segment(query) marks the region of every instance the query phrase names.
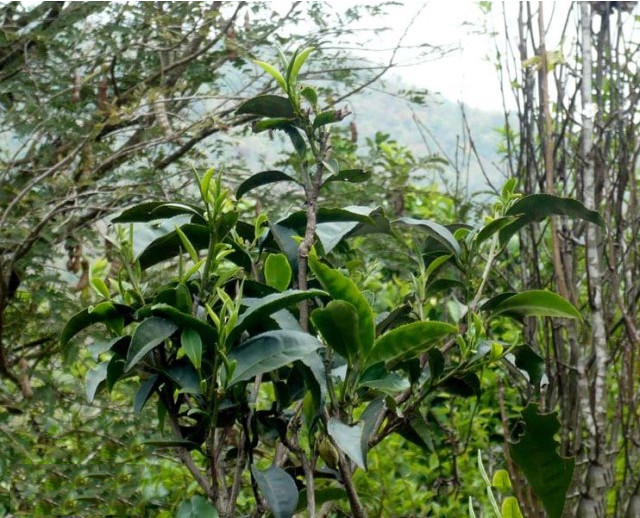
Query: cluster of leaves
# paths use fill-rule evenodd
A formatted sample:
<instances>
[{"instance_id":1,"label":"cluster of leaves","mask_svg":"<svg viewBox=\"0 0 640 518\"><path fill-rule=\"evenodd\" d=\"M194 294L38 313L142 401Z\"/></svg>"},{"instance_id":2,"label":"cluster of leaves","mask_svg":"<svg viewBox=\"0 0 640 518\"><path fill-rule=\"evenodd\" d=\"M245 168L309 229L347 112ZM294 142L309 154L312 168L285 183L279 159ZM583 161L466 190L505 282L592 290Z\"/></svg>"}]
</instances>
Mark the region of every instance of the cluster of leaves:
<instances>
[{"instance_id":1,"label":"cluster of leaves","mask_svg":"<svg viewBox=\"0 0 640 518\"><path fill-rule=\"evenodd\" d=\"M155 394L162 428L167 420L173 437L154 440L152 446L173 448L199 485L206 499L193 498L181 506L182 512L232 515L248 482L259 513L268 507L275 517L291 516L306 505L312 515L317 505L345 499L354 517L366 515L352 479L355 469L367 470L369 451L391 434L398 434L428 450L435 451L433 432L443 398L481 396L481 373L491 366L506 365L535 389L540 387L542 359L518 340L508 343L493 334L505 319L517 321L534 316L580 319L580 313L568 302L550 291L503 292L486 295L494 262L511 238L527 224L558 213L600 224L599 216L573 200L546 195L520 196L514 193L515 181L507 182L488 222L474 227L463 223L444 225L431 220L403 217L391 221L380 207L332 207L320 204L322 188L333 182L362 182L371 176L366 171L342 168L329 154L329 126L347 116L343 110L322 110L313 87L298 84L297 75L312 50L304 48L288 60L282 57L283 73L267 63L257 63L273 76L284 95L262 95L245 102L238 111L255 117L254 130L281 130L290 138L296 152L295 175L273 170L256 174L237 188L236 199L262 186L284 181L301 185L308 207L271 222L261 215L253 222L242 221L236 204L211 169L197 181L202 206L167 200L146 202L124 211L113 223L131 225L175 218L176 226L134 255L134 232L122 230L119 242L123 265L115 279L91 279L105 300L73 316L60 337L63 345L92 324L105 324L107 336L100 363L88 373L88 397L127 378L140 383L132 404L139 413ZM413 265L411 289L402 305L376 315L366 295L338 265L352 238L376 233L386 235L390 246L403 249ZM571 478L572 465L562 464L563 480L540 479L534 441L525 433L514 449L514 458L551 514L562 507L566 480ZM546 450L553 449L554 426L543 425L549 418L528 410L523 415L527 430L539 429ZM171 260L176 267L159 286L153 280L153 266ZM446 311L438 306L435 293L456 293ZM562 461L553 450L551 456L537 458L553 467Z\"/></svg>"}]
</instances>

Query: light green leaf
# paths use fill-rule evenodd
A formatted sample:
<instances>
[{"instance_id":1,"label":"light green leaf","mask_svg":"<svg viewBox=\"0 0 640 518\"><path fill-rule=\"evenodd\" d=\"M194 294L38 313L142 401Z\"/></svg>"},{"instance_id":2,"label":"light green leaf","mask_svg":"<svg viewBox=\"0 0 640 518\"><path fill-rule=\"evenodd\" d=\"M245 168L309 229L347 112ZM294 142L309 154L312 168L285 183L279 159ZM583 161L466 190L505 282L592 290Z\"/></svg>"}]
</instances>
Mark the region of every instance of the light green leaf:
<instances>
[{"instance_id":1,"label":"light green leaf","mask_svg":"<svg viewBox=\"0 0 640 518\"><path fill-rule=\"evenodd\" d=\"M511 483L509 475L507 471L503 469L495 470L492 480L492 486L502 491L507 491L511 489Z\"/></svg>"},{"instance_id":2,"label":"light green leaf","mask_svg":"<svg viewBox=\"0 0 640 518\"><path fill-rule=\"evenodd\" d=\"M502 518L523 518L523 515L520 509L518 502L516 498L512 496L507 496L502 503Z\"/></svg>"},{"instance_id":3,"label":"light green leaf","mask_svg":"<svg viewBox=\"0 0 640 518\"><path fill-rule=\"evenodd\" d=\"M378 362L413 358L425 352L439 340L458 331L457 327L447 323L434 321L414 322L397 327L386 333L377 339L370 354L367 358L367 364L371 365Z\"/></svg>"},{"instance_id":4,"label":"light green leaf","mask_svg":"<svg viewBox=\"0 0 640 518\"><path fill-rule=\"evenodd\" d=\"M239 199L248 192L258 187L269 184L282 181L298 183L294 178L281 171L275 170L269 170L256 173L243 182L241 183L236 192L237 199Z\"/></svg>"},{"instance_id":5,"label":"light green leaf","mask_svg":"<svg viewBox=\"0 0 640 518\"><path fill-rule=\"evenodd\" d=\"M199 333L189 326L183 329L181 336L181 344L187 356L197 370L200 370L202 355L202 341Z\"/></svg>"},{"instance_id":6,"label":"light green leaf","mask_svg":"<svg viewBox=\"0 0 640 518\"><path fill-rule=\"evenodd\" d=\"M265 280L268 285L273 287L280 291L284 291L290 284L292 276L292 270L286 255L281 253L279 254L270 254L265 261L264 270Z\"/></svg>"},{"instance_id":7,"label":"light green leaf","mask_svg":"<svg viewBox=\"0 0 640 518\"><path fill-rule=\"evenodd\" d=\"M254 63L258 65L276 80L277 84L286 92L288 92L288 88L283 76L277 69L268 63L259 60L255 60Z\"/></svg>"},{"instance_id":8,"label":"light green leaf","mask_svg":"<svg viewBox=\"0 0 640 518\"><path fill-rule=\"evenodd\" d=\"M129 349L124 370L127 372L139 362L150 351L172 335L178 328L173 322L156 316L149 318L141 323L134 331Z\"/></svg>"},{"instance_id":9,"label":"light green leaf","mask_svg":"<svg viewBox=\"0 0 640 518\"><path fill-rule=\"evenodd\" d=\"M199 258L198 259L198 254L195 248L186 235L177 225L175 230L182 244L193 262L198 262Z\"/></svg>"},{"instance_id":10,"label":"light green leaf","mask_svg":"<svg viewBox=\"0 0 640 518\"><path fill-rule=\"evenodd\" d=\"M296 83L297 77L301 68L311 53L314 49L314 47L307 47L300 52L296 54L294 58L288 71L288 75L287 79L290 86L292 89Z\"/></svg>"}]
</instances>

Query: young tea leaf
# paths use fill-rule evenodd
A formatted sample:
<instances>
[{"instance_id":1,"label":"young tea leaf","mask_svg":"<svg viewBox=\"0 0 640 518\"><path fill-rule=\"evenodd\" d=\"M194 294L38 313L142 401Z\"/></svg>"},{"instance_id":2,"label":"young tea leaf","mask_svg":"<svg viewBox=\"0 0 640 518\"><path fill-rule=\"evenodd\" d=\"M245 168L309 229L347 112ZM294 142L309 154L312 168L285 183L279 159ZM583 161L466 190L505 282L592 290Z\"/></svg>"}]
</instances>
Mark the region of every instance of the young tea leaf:
<instances>
[{"instance_id":1,"label":"young tea leaf","mask_svg":"<svg viewBox=\"0 0 640 518\"><path fill-rule=\"evenodd\" d=\"M292 270L286 255L279 253L281 254L270 254L265 261L264 270L265 280L268 285L273 287L280 291L285 291L291 282L292 274Z\"/></svg>"}]
</instances>

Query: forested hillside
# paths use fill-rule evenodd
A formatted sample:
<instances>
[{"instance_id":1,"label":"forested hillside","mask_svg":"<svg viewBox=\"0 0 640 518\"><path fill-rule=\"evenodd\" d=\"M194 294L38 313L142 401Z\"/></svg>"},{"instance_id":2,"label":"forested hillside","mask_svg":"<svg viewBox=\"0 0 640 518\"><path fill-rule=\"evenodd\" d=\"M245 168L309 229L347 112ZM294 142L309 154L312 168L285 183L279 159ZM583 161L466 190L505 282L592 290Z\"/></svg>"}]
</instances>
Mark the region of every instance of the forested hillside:
<instances>
[{"instance_id":1,"label":"forested hillside","mask_svg":"<svg viewBox=\"0 0 640 518\"><path fill-rule=\"evenodd\" d=\"M443 52L426 40L413 47L403 41L415 16L402 4L217 2L13 2L0 5L0 467L0 516L355 517L640 517L640 416L638 412L638 157L638 12L635 2L575 2L547 12L546 3L479 4L511 114L491 113L465 107L398 79L399 56L409 48L417 61L437 59ZM388 63L358 57L359 50L375 48L383 29L399 33ZM385 26L404 17L403 28Z\"/></svg>"}]
</instances>

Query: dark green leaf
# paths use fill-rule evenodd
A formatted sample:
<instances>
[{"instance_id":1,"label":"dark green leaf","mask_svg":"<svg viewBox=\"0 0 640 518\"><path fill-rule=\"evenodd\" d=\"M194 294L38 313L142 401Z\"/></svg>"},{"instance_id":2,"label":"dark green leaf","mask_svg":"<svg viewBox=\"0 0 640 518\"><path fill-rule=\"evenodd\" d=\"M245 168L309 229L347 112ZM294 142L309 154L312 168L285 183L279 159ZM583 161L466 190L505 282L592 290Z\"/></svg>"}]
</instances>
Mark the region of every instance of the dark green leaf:
<instances>
[{"instance_id":1,"label":"dark green leaf","mask_svg":"<svg viewBox=\"0 0 640 518\"><path fill-rule=\"evenodd\" d=\"M439 340L444 337L457 332L458 328L445 322L428 321L424 322L415 322L397 327L386 333L377 339L370 354L367 358L368 364L385 361L411 358L425 352Z\"/></svg>"},{"instance_id":2,"label":"dark green leaf","mask_svg":"<svg viewBox=\"0 0 640 518\"><path fill-rule=\"evenodd\" d=\"M476 243L479 244L483 242L489 238L494 234L499 231L506 226L514 222L518 218L514 216L503 216L495 219L480 229L475 238Z\"/></svg>"},{"instance_id":3,"label":"dark green leaf","mask_svg":"<svg viewBox=\"0 0 640 518\"><path fill-rule=\"evenodd\" d=\"M158 374L154 374L140 386L134 398L134 411L136 414L140 414L143 408L155 389L159 378Z\"/></svg>"},{"instance_id":4,"label":"dark green leaf","mask_svg":"<svg viewBox=\"0 0 640 518\"><path fill-rule=\"evenodd\" d=\"M319 113L315 118L313 124L313 128L315 129L325 125L333 123L338 122L344 118L341 110L330 110L323 112Z\"/></svg>"},{"instance_id":5,"label":"dark green leaf","mask_svg":"<svg viewBox=\"0 0 640 518\"><path fill-rule=\"evenodd\" d=\"M515 364L517 368L527 373L530 383L535 387L539 389L541 380L545 374L545 366L544 359L532 350L530 346L526 345L522 345L514 348L511 352L514 356L515 360Z\"/></svg>"},{"instance_id":6,"label":"dark green leaf","mask_svg":"<svg viewBox=\"0 0 640 518\"><path fill-rule=\"evenodd\" d=\"M202 340L198 332L189 326L183 329L181 336L181 344L185 352L185 353L196 369L200 370L202 355Z\"/></svg>"},{"instance_id":7,"label":"dark green leaf","mask_svg":"<svg viewBox=\"0 0 640 518\"><path fill-rule=\"evenodd\" d=\"M449 377L439 385L446 391L451 394L464 397L468 397L475 396L479 397L481 393L481 388L480 381L476 374L471 372L466 372L461 375Z\"/></svg>"},{"instance_id":8,"label":"dark green leaf","mask_svg":"<svg viewBox=\"0 0 640 518\"><path fill-rule=\"evenodd\" d=\"M189 500L183 501L178 508L176 518L219 518L218 512L213 505L209 503L207 499L199 495L195 495Z\"/></svg>"},{"instance_id":9,"label":"dark green leaf","mask_svg":"<svg viewBox=\"0 0 640 518\"><path fill-rule=\"evenodd\" d=\"M575 199L558 197L550 194L533 194L524 197L514 203L505 214L507 216L518 216L517 220L501 229L499 233L499 238L502 245L506 244L512 236L529 223L540 220L553 215L561 215L573 218L582 219L600 226L604 226L604 222L598 212L588 209L581 203Z\"/></svg>"},{"instance_id":10,"label":"dark green leaf","mask_svg":"<svg viewBox=\"0 0 640 518\"><path fill-rule=\"evenodd\" d=\"M294 480L287 472L280 468L275 467L271 467L263 471L258 470L255 466L251 466L251 471L261 491L265 498L274 518L289 518L293 516L298 504L298 491Z\"/></svg>"},{"instance_id":11,"label":"dark green leaf","mask_svg":"<svg viewBox=\"0 0 640 518\"><path fill-rule=\"evenodd\" d=\"M439 278L441 279L436 279L428 285L426 290L426 294L434 294L443 291L450 292L455 289L462 289L466 288L466 284L461 281L456 279L446 278Z\"/></svg>"},{"instance_id":12,"label":"dark green leaf","mask_svg":"<svg viewBox=\"0 0 640 518\"><path fill-rule=\"evenodd\" d=\"M353 281L337 270L335 270L321 263L315 256L311 255L309 258L309 266L324 289L330 294L333 299L345 301L353 306L356 310L358 318L358 329L359 343L362 350L362 356L366 358L370 354L373 347L375 329L373 312L368 302L360 292Z\"/></svg>"},{"instance_id":13,"label":"dark green leaf","mask_svg":"<svg viewBox=\"0 0 640 518\"><path fill-rule=\"evenodd\" d=\"M86 372L86 394L88 402L92 403L99 387L107 378L107 372L108 362L101 362L95 367Z\"/></svg>"},{"instance_id":14,"label":"dark green leaf","mask_svg":"<svg viewBox=\"0 0 640 518\"><path fill-rule=\"evenodd\" d=\"M248 380L257 375L275 370L297 360L301 360L322 346L315 337L303 332L278 330L263 333L244 342L230 352L228 357L230 361L236 361L236 367L229 385L239 382Z\"/></svg>"},{"instance_id":15,"label":"dark green leaf","mask_svg":"<svg viewBox=\"0 0 640 518\"><path fill-rule=\"evenodd\" d=\"M492 307L492 314L506 313L523 317L533 316L573 318L581 319L581 314L573 305L560 296L552 292L544 290L531 290L524 292L518 293L505 298L497 304L492 304L493 299L487 302L483 307Z\"/></svg>"},{"instance_id":16,"label":"dark green leaf","mask_svg":"<svg viewBox=\"0 0 640 518\"><path fill-rule=\"evenodd\" d=\"M363 458L366 460L369 449L369 443L376 433L376 427L379 423L379 419L386 410L386 406L384 401L384 397L378 397L371 401L360 417L363 424L361 438L361 447Z\"/></svg>"},{"instance_id":17,"label":"dark green leaf","mask_svg":"<svg viewBox=\"0 0 640 518\"><path fill-rule=\"evenodd\" d=\"M199 449L200 445L192 441L187 440L171 439L151 439L143 442L143 444L157 448L185 448L189 450Z\"/></svg>"},{"instance_id":18,"label":"dark green leaf","mask_svg":"<svg viewBox=\"0 0 640 518\"><path fill-rule=\"evenodd\" d=\"M291 118L295 117L294 111L289 99L280 96L272 95L261 95L244 102L237 110L237 114L249 114L258 115L266 117L274 117Z\"/></svg>"},{"instance_id":19,"label":"dark green leaf","mask_svg":"<svg viewBox=\"0 0 640 518\"><path fill-rule=\"evenodd\" d=\"M180 311L174 307L166 304L155 304L149 309L154 316L159 316L170 320L181 328L185 328L189 327L198 333L202 341L206 344L217 341L217 332L215 328L203 321L189 314Z\"/></svg>"},{"instance_id":20,"label":"dark green leaf","mask_svg":"<svg viewBox=\"0 0 640 518\"><path fill-rule=\"evenodd\" d=\"M358 361L361 348L359 334L359 320L357 311L353 305L343 300L333 300L324 308L315 309L311 314L311 320L316 329L320 332L326 343L331 347L339 354L349 361L350 366L361 362Z\"/></svg>"},{"instance_id":21,"label":"dark green leaf","mask_svg":"<svg viewBox=\"0 0 640 518\"><path fill-rule=\"evenodd\" d=\"M284 125L278 129L282 129L289 137L293 145L296 152L300 158L304 158L306 154L307 145L304 139L300 133L297 128L292 125Z\"/></svg>"},{"instance_id":22,"label":"dark green leaf","mask_svg":"<svg viewBox=\"0 0 640 518\"><path fill-rule=\"evenodd\" d=\"M352 183L358 183L366 181L371 178L371 172L360 169L350 169L346 170L342 170L337 173L330 176L324 181L323 186L331 182L340 181Z\"/></svg>"},{"instance_id":23,"label":"dark green leaf","mask_svg":"<svg viewBox=\"0 0 640 518\"><path fill-rule=\"evenodd\" d=\"M367 470L366 458L363 454L362 447L362 434L363 430L362 425L349 426L334 418L330 418L327 427L327 431L337 446L361 468Z\"/></svg>"},{"instance_id":24,"label":"dark green leaf","mask_svg":"<svg viewBox=\"0 0 640 518\"><path fill-rule=\"evenodd\" d=\"M439 224L429 220L417 219L405 217L404 218L400 218L395 222L417 227L425 231L432 237L438 241L457 256L459 256L461 251L459 244L451 232L445 227Z\"/></svg>"},{"instance_id":25,"label":"dark green leaf","mask_svg":"<svg viewBox=\"0 0 640 518\"><path fill-rule=\"evenodd\" d=\"M166 260L177 256L184 251L180 238L177 232L173 231L154 240L139 254L138 258L141 268L145 269ZM196 250L208 249L210 234L209 230L206 225L196 224L184 224L179 228L189 240Z\"/></svg>"},{"instance_id":26,"label":"dark green leaf","mask_svg":"<svg viewBox=\"0 0 640 518\"><path fill-rule=\"evenodd\" d=\"M178 328L174 323L168 320L154 316L149 318L141 323L134 331L129 349L125 366L125 373L133 367L146 356L146 354L172 335Z\"/></svg>"},{"instance_id":27,"label":"dark green leaf","mask_svg":"<svg viewBox=\"0 0 640 518\"><path fill-rule=\"evenodd\" d=\"M122 376L124 372L125 358L119 354L114 354L110 360L107 369L107 375L106 379L107 385L108 390L111 391L116 383Z\"/></svg>"},{"instance_id":28,"label":"dark green leaf","mask_svg":"<svg viewBox=\"0 0 640 518\"><path fill-rule=\"evenodd\" d=\"M102 302L94 306L85 309L75 314L66 324L60 336L60 344L64 346L78 333L93 324L102 322L106 323L116 320L121 319L125 322L130 320L133 310L127 306L110 302Z\"/></svg>"},{"instance_id":29,"label":"dark green leaf","mask_svg":"<svg viewBox=\"0 0 640 518\"><path fill-rule=\"evenodd\" d=\"M282 182L282 181L298 183L294 178L281 171L275 170L269 170L256 173L243 182L241 183L236 192L237 199L239 199L245 194L255 188L277 182Z\"/></svg>"},{"instance_id":30,"label":"dark green leaf","mask_svg":"<svg viewBox=\"0 0 640 518\"><path fill-rule=\"evenodd\" d=\"M260 299L253 299L248 307L238 318L235 326L229 335L228 339L230 342L239 336L242 331L259 322L268 316L275 312L288 307L301 301L314 297L327 295L321 290L312 290L301 291L303 290L289 290L282 292L269 295Z\"/></svg>"},{"instance_id":31,"label":"dark green leaf","mask_svg":"<svg viewBox=\"0 0 640 518\"><path fill-rule=\"evenodd\" d=\"M200 394L200 380L198 374L190 363L182 361L176 362L164 372L171 380L179 386L182 392L193 394Z\"/></svg>"},{"instance_id":32,"label":"dark green leaf","mask_svg":"<svg viewBox=\"0 0 640 518\"><path fill-rule=\"evenodd\" d=\"M571 483L575 463L574 459L561 457L557 452L558 444L554 437L560 428L560 424L555 413L547 414L539 414L537 404L530 404L521 412L525 428L524 433L509 445L509 450L514 461L524 474L535 495L541 500L550 518L558 518L562 517L567 492Z\"/></svg>"},{"instance_id":33,"label":"dark green leaf","mask_svg":"<svg viewBox=\"0 0 640 518\"><path fill-rule=\"evenodd\" d=\"M314 88L310 87L306 87L301 90L300 94L306 99L307 99L312 106L316 106L317 104L317 94Z\"/></svg>"},{"instance_id":34,"label":"dark green leaf","mask_svg":"<svg viewBox=\"0 0 640 518\"><path fill-rule=\"evenodd\" d=\"M285 254L270 254L265 261L264 270L264 274L266 283L280 291L285 291L291 282L292 272L291 266Z\"/></svg>"},{"instance_id":35,"label":"dark green leaf","mask_svg":"<svg viewBox=\"0 0 640 518\"><path fill-rule=\"evenodd\" d=\"M123 223L146 222L162 219L168 219L182 214L195 215L204 223L204 219L202 209L194 205L182 203L174 203L157 201L155 202L147 202L139 204L125 210L118 216L111 221L114 223Z\"/></svg>"}]
</instances>

